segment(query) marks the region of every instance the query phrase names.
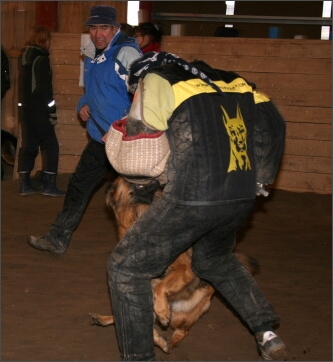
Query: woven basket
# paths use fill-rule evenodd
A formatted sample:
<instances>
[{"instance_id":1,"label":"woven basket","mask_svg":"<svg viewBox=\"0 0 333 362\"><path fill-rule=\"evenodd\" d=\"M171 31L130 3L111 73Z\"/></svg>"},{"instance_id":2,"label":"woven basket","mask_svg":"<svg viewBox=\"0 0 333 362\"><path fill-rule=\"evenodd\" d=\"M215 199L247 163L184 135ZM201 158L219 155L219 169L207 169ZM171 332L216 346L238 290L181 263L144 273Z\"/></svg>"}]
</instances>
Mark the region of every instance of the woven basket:
<instances>
[{"instance_id":1,"label":"woven basket","mask_svg":"<svg viewBox=\"0 0 333 362\"><path fill-rule=\"evenodd\" d=\"M167 160L170 154L170 150L167 138L163 130L152 134L140 134L133 136L128 136L126 130L126 118L113 123L106 137L105 146L108 159L112 166L119 174L131 176L146 177L150 177L154 178L159 176L164 172Z\"/></svg>"}]
</instances>

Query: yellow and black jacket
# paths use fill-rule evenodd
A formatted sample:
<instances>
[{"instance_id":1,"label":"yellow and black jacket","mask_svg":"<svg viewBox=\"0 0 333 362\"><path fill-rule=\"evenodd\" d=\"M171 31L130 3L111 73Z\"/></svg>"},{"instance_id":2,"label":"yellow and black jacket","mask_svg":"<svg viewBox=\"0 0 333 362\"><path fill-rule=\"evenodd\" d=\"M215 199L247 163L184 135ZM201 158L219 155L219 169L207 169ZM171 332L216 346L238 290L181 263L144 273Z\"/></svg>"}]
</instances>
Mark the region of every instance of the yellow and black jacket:
<instances>
[{"instance_id":1,"label":"yellow and black jacket","mask_svg":"<svg viewBox=\"0 0 333 362\"><path fill-rule=\"evenodd\" d=\"M145 123L156 129L165 130L169 141L171 152L167 167L168 182L164 189L164 195L174 202L189 205L210 205L237 202L254 198L256 194L256 182L267 184L272 183L276 177L284 147L285 129L285 122L277 110L267 97L257 92L254 85L249 83L237 74L211 68L205 62L192 62L195 68L203 71L214 83L213 87L196 74L174 64L165 64L148 70L143 77L144 81L143 114Z\"/></svg>"}]
</instances>

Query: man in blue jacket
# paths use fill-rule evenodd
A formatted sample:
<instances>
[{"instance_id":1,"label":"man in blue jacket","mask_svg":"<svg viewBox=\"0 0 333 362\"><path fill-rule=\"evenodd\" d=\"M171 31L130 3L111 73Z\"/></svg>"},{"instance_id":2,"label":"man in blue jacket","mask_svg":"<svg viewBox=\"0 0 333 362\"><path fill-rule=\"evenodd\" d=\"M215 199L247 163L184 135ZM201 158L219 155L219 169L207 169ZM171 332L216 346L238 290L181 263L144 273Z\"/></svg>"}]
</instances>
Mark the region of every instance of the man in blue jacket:
<instances>
[{"instance_id":1,"label":"man in blue jacket","mask_svg":"<svg viewBox=\"0 0 333 362\"><path fill-rule=\"evenodd\" d=\"M70 180L63 207L47 234L41 237L29 236L28 243L33 247L42 251L47 251L57 254L64 254L68 248L73 232L78 225L88 202L94 190L104 178L112 169L105 152L105 147L102 138L113 122L127 115L131 102L131 96L127 89L127 82L128 70L131 63L142 55L142 54L134 39L127 36L120 30L121 26L117 21L117 14L115 8L103 5L98 5L91 8L90 16L85 25L89 26L90 32L90 41L80 49L86 57L84 63L84 77L85 93L79 101L78 106L78 112L81 119L87 123L87 130L91 138L84 150L76 169Z\"/></svg>"}]
</instances>

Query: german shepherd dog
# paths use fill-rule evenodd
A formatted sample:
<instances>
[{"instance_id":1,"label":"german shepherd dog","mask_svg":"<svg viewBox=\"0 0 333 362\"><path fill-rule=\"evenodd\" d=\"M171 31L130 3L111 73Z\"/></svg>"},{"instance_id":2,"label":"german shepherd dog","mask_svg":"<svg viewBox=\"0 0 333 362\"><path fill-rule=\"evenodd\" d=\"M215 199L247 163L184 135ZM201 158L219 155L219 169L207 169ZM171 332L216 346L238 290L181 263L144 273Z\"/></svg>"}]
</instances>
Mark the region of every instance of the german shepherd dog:
<instances>
[{"instance_id":1,"label":"german shepherd dog","mask_svg":"<svg viewBox=\"0 0 333 362\"><path fill-rule=\"evenodd\" d=\"M169 353L171 349L180 343L188 334L194 323L209 309L210 305L211 299L215 291L211 285L197 277L193 272L191 268L192 254L192 249L190 248L176 259L167 269L161 278L152 279L151 283L154 297L154 311L155 323L165 328L170 326L174 331L169 339L164 338L155 327L153 336L155 345L161 348L165 353ZM106 203L114 212L117 223L119 239L122 238L131 226L149 206L152 201L161 197L162 191L158 184L153 183L147 186L139 185L129 182L120 175L112 184L107 192ZM89 314L91 324L95 324L103 326L107 326L114 323L114 316L105 316L94 313ZM237 254L238 257L253 275L256 272L257 266L254 261L242 254Z\"/></svg>"}]
</instances>

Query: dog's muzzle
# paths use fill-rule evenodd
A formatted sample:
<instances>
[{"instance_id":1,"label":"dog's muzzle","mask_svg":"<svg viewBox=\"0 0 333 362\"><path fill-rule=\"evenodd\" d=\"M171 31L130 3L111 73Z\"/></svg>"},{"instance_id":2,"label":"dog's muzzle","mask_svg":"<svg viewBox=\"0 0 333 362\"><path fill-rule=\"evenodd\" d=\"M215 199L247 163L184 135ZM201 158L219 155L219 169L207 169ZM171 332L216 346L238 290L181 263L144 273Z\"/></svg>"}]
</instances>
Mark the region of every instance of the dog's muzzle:
<instances>
[{"instance_id":1,"label":"dog's muzzle","mask_svg":"<svg viewBox=\"0 0 333 362\"><path fill-rule=\"evenodd\" d=\"M160 184L158 180L153 180L149 183L145 184L132 184L133 186L133 195L134 201L140 203L150 204L152 203L155 192L160 188Z\"/></svg>"}]
</instances>

